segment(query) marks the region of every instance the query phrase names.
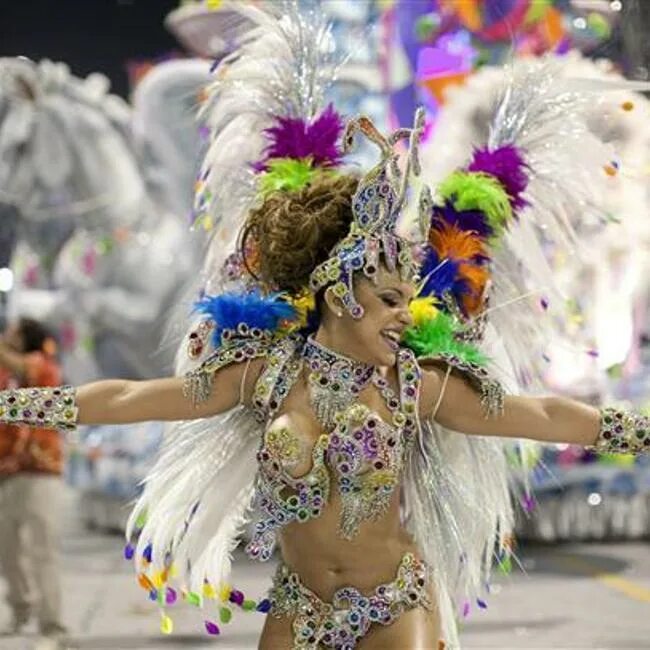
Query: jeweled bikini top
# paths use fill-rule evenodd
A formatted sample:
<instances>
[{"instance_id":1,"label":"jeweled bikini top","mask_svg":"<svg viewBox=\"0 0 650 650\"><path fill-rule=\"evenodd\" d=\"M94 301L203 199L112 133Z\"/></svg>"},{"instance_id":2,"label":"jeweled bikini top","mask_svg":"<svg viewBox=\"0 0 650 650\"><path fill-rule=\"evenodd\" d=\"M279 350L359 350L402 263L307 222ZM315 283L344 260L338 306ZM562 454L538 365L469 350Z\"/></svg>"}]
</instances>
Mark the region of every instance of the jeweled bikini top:
<instances>
[{"instance_id":1,"label":"jeweled bikini top","mask_svg":"<svg viewBox=\"0 0 650 650\"><path fill-rule=\"evenodd\" d=\"M258 455L259 468L257 485L256 504L261 514L246 552L253 557L265 560L271 556L279 529L291 522L306 522L319 516L330 498L332 478L336 481L342 500L340 534L347 539L355 537L362 522L380 518L386 511L399 480L405 456L417 433L417 404L419 384L419 368L410 350L400 350L397 357L399 396L376 368L355 362L311 340L293 338L281 341L269 351L266 365L255 390L254 407L267 424ZM291 472L303 457L301 441L284 416L276 417L284 399L305 366L307 368L312 406L324 429L311 450L311 467L304 475L295 478ZM376 413L356 399L361 391L371 384L378 389L392 415L392 423L386 422Z\"/></svg>"}]
</instances>

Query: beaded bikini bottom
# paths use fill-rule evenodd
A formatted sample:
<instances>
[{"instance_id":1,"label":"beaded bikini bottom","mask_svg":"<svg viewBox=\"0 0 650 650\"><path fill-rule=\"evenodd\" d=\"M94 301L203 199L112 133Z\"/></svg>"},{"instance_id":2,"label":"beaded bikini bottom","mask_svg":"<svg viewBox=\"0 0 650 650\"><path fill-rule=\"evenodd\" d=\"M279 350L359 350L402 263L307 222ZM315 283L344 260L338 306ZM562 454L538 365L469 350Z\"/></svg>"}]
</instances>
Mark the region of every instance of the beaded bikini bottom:
<instances>
[{"instance_id":1,"label":"beaded bikini bottom","mask_svg":"<svg viewBox=\"0 0 650 650\"><path fill-rule=\"evenodd\" d=\"M303 585L297 573L292 572L283 564L278 567L269 596L271 601L271 614L278 616L293 616L294 650L315 650L323 646L340 650L352 650L366 634L373 623L389 626L406 611L418 607L431 608L426 578L427 573L424 564L408 552L402 558L394 581L377 586L371 595L365 597L355 587L344 587L336 591L331 604L323 601Z\"/></svg>"}]
</instances>

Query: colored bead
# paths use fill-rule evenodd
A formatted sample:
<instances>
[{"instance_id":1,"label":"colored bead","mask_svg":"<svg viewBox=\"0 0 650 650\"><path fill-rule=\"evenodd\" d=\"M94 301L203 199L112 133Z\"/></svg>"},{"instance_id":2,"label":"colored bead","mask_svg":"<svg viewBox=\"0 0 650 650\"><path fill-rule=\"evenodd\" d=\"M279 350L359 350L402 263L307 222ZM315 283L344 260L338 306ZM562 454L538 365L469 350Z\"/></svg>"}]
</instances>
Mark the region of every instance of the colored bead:
<instances>
[{"instance_id":1,"label":"colored bead","mask_svg":"<svg viewBox=\"0 0 650 650\"><path fill-rule=\"evenodd\" d=\"M203 586L203 595L205 598L212 599L216 598L216 591L212 585L206 582Z\"/></svg>"},{"instance_id":2,"label":"colored bead","mask_svg":"<svg viewBox=\"0 0 650 650\"><path fill-rule=\"evenodd\" d=\"M512 569L512 560L510 556L506 554L504 557L499 560L498 567L501 572L506 575L511 573Z\"/></svg>"},{"instance_id":3,"label":"colored bead","mask_svg":"<svg viewBox=\"0 0 650 650\"><path fill-rule=\"evenodd\" d=\"M255 611L256 607L256 601L247 599L242 602L242 607L244 611Z\"/></svg>"},{"instance_id":4,"label":"colored bead","mask_svg":"<svg viewBox=\"0 0 650 650\"><path fill-rule=\"evenodd\" d=\"M167 635L172 634L173 630L173 622L171 618L167 615L163 615L161 619L161 625L160 627L161 633Z\"/></svg>"},{"instance_id":5,"label":"colored bead","mask_svg":"<svg viewBox=\"0 0 650 650\"><path fill-rule=\"evenodd\" d=\"M271 607L271 603L269 599L262 599L257 605L256 610L261 613L267 613L270 611Z\"/></svg>"},{"instance_id":6,"label":"colored bead","mask_svg":"<svg viewBox=\"0 0 650 650\"><path fill-rule=\"evenodd\" d=\"M127 560L132 560L134 556L135 552L135 550L134 546L130 543L129 543L125 545L124 550L124 558Z\"/></svg>"},{"instance_id":7,"label":"colored bead","mask_svg":"<svg viewBox=\"0 0 650 650\"><path fill-rule=\"evenodd\" d=\"M232 590L229 597L229 601L239 606L242 606L244 601L244 594L240 591L236 590Z\"/></svg>"},{"instance_id":8,"label":"colored bead","mask_svg":"<svg viewBox=\"0 0 650 650\"><path fill-rule=\"evenodd\" d=\"M156 589L151 581L146 575L142 573L138 575L138 582L142 588L149 592Z\"/></svg>"},{"instance_id":9,"label":"colored bead","mask_svg":"<svg viewBox=\"0 0 650 650\"><path fill-rule=\"evenodd\" d=\"M220 634L220 630L217 624L207 620L205 622L205 628L208 634L212 635L216 635L215 636Z\"/></svg>"},{"instance_id":10,"label":"colored bead","mask_svg":"<svg viewBox=\"0 0 650 650\"><path fill-rule=\"evenodd\" d=\"M201 598L197 593L193 592L190 592L185 595L185 600L190 604L196 606L201 606Z\"/></svg>"},{"instance_id":11,"label":"colored bead","mask_svg":"<svg viewBox=\"0 0 650 650\"><path fill-rule=\"evenodd\" d=\"M230 621L232 617L232 612L229 608L225 607L220 607L219 610L220 622L224 624L228 624Z\"/></svg>"},{"instance_id":12,"label":"colored bead","mask_svg":"<svg viewBox=\"0 0 650 650\"><path fill-rule=\"evenodd\" d=\"M536 505L535 498L531 495L524 495L521 500L522 505L524 509L527 513L531 513L535 509Z\"/></svg>"},{"instance_id":13,"label":"colored bead","mask_svg":"<svg viewBox=\"0 0 650 650\"><path fill-rule=\"evenodd\" d=\"M172 605L176 603L177 599L177 594L176 590L170 587L167 587L165 594L165 600L167 605Z\"/></svg>"},{"instance_id":14,"label":"colored bead","mask_svg":"<svg viewBox=\"0 0 650 650\"><path fill-rule=\"evenodd\" d=\"M151 563L152 559L152 553L153 549L152 544L148 544L143 551L142 555L143 559L147 561L149 563Z\"/></svg>"},{"instance_id":15,"label":"colored bead","mask_svg":"<svg viewBox=\"0 0 650 650\"><path fill-rule=\"evenodd\" d=\"M163 587L166 581L164 572L162 571L157 571L153 576L152 582L157 589L159 589Z\"/></svg>"}]
</instances>

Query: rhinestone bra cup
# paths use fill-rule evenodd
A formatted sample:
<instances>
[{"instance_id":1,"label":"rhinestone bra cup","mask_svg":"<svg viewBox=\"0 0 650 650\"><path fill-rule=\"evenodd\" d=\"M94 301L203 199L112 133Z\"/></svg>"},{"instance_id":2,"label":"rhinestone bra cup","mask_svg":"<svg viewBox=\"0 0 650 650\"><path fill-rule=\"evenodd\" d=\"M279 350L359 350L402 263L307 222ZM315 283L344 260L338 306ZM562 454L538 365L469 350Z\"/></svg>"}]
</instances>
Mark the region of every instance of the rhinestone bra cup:
<instances>
[{"instance_id":1,"label":"rhinestone bra cup","mask_svg":"<svg viewBox=\"0 0 650 650\"><path fill-rule=\"evenodd\" d=\"M327 360L313 358L318 354L308 344L305 348L307 369L318 374L318 386L324 386L336 380L338 389L333 396L338 410L332 410L331 404L323 404L323 394L319 393L321 423L326 432L319 436L311 451L311 468L299 478L289 472L306 459L299 435L288 425L285 416L278 417L267 429L257 457L259 465L256 504L261 514L246 550L251 557L263 560L269 559L274 549L278 530L290 522L305 522L319 517L330 496L332 479L338 487L342 502L339 532L344 539L354 538L363 522L380 518L385 514L399 480L405 456L415 438L417 428L416 411L420 371L410 350L400 350L397 361L400 395L396 394L377 370L369 374L364 367L342 368L342 360L353 363L325 348ZM366 406L355 400L361 389L344 384L347 377L365 387L371 383L379 390L392 416L392 422L386 422ZM271 358L270 365L278 381L286 384L286 375L282 371L282 364ZM328 372L331 367L336 367L336 379ZM285 354L284 363L291 365ZM287 394L287 386L283 386L283 394Z\"/></svg>"}]
</instances>

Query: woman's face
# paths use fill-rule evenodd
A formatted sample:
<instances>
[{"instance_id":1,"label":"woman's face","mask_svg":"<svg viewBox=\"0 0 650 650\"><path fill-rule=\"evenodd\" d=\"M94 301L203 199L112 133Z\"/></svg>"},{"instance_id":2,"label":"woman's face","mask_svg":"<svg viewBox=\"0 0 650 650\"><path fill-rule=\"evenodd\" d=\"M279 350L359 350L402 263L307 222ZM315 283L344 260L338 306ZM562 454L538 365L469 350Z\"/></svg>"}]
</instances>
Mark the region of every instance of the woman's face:
<instances>
[{"instance_id":1,"label":"woman's face","mask_svg":"<svg viewBox=\"0 0 650 650\"><path fill-rule=\"evenodd\" d=\"M398 271L389 272L383 265L378 271L376 283L359 274L355 284L355 297L365 311L362 319L354 319L344 310L340 308L341 318L335 318L340 326L338 334L340 341L340 348L353 358L378 366L393 366L396 362L396 356L403 331L412 324L408 305L415 296L415 287L412 282L403 282Z\"/></svg>"}]
</instances>

